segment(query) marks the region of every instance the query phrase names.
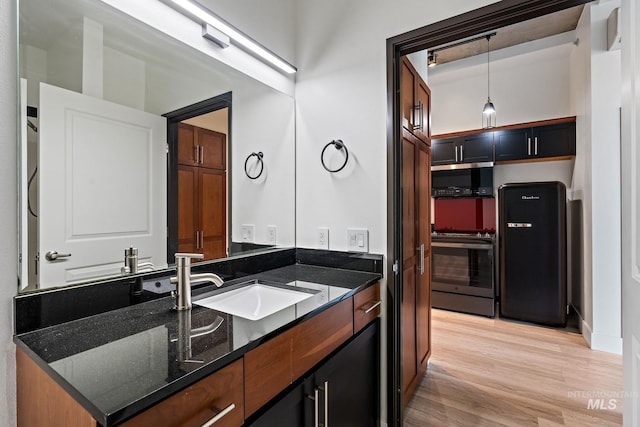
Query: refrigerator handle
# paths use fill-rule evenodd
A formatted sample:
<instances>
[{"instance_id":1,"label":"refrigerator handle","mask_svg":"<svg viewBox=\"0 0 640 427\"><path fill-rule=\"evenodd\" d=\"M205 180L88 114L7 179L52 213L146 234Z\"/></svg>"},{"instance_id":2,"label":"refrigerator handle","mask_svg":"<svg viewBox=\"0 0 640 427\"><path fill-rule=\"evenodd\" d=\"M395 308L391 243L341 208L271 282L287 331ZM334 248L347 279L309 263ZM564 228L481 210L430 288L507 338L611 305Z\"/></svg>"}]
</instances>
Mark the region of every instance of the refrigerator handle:
<instances>
[{"instance_id":1,"label":"refrigerator handle","mask_svg":"<svg viewBox=\"0 0 640 427\"><path fill-rule=\"evenodd\" d=\"M421 244L419 248L416 249L419 251L420 262L420 266L419 269L421 275L424 274L424 255L425 247L424 243L422 244Z\"/></svg>"}]
</instances>

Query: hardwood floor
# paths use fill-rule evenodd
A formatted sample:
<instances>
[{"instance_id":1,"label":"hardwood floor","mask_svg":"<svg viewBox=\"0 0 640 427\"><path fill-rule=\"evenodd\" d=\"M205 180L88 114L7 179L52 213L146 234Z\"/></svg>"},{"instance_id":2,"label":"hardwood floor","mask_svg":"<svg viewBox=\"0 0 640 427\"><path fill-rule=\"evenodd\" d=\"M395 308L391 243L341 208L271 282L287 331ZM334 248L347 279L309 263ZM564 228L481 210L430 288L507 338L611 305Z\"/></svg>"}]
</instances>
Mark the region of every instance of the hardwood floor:
<instances>
[{"instance_id":1,"label":"hardwood floor","mask_svg":"<svg viewBox=\"0 0 640 427\"><path fill-rule=\"evenodd\" d=\"M581 335L561 330L498 319L491 319L434 309L432 313L432 355L427 372L406 410L404 426L493 426L537 426L546 427L569 426L622 426L622 357L589 349Z\"/></svg>"}]
</instances>

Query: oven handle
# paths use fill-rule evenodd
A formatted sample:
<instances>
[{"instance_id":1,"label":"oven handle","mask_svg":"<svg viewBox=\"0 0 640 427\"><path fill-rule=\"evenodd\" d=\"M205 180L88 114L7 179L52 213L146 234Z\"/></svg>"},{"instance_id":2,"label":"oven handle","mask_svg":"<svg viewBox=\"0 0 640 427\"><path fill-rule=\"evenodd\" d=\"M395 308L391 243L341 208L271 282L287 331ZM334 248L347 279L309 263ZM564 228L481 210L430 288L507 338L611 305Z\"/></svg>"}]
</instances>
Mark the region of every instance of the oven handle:
<instances>
[{"instance_id":1,"label":"oven handle","mask_svg":"<svg viewBox=\"0 0 640 427\"><path fill-rule=\"evenodd\" d=\"M436 242L432 241L431 245L434 247L455 248L466 249L476 249L483 250L492 249L494 246L490 243L462 243L440 242Z\"/></svg>"}]
</instances>

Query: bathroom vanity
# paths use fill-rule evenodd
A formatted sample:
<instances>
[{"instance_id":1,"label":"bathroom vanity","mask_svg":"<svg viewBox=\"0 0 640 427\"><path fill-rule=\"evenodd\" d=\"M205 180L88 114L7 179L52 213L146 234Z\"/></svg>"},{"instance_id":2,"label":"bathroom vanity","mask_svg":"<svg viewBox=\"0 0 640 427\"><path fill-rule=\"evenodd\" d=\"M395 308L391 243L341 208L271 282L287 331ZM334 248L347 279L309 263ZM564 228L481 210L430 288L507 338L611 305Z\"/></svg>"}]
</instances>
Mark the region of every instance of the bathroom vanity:
<instances>
[{"instance_id":1,"label":"bathroom vanity","mask_svg":"<svg viewBox=\"0 0 640 427\"><path fill-rule=\"evenodd\" d=\"M230 426L313 425L315 424L377 426L379 415L379 332L381 256L290 249L279 253L279 266L267 263L268 269L250 274L235 268L235 278L226 280L224 287L204 286L193 291L193 309L180 312L173 310L174 299L166 294L152 300L17 334L18 425L112 426L201 425ZM296 288L309 295L302 301L256 321L198 305L199 300L249 286L257 280L273 287ZM202 271L220 272L221 262L197 266ZM251 257L245 257L239 265L246 266Z\"/></svg>"}]
</instances>

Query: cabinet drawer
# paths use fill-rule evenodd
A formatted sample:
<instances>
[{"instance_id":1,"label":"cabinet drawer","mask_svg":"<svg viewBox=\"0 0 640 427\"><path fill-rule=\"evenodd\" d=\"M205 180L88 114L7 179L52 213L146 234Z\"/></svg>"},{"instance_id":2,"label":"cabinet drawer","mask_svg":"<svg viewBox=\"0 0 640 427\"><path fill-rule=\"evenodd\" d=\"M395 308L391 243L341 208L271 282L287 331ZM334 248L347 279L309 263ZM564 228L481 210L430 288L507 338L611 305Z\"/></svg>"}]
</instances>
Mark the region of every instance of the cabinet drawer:
<instances>
[{"instance_id":1,"label":"cabinet drawer","mask_svg":"<svg viewBox=\"0 0 640 427\"><path fill-rule=\"evenodd\" d=\"M123 424L128 427L153 426L181 426L202 425L224 411L229 411L215 423L215 427L226 426L241 426L244 422L243 360L240 359L227 366L172 396ZM228 410L232 405L236 405L233 409Z\"/></svg>"},{"instance_id":2,"label":"cabinet drawer","mask_svg":"<svg viewBox=\"0 0 640 427\"><path fill-rule=\"evenodd\" d=\"M356 334L381 313L381 304L379 283L377 283L357 293L353 298L354 333Z\"/></svg>"},{"instance_id":3,"label":"cabinet drawer","mask_svg":"<svg viewBox=\"0 0 640 427\"><path fill-rule=\"evenodd\" d=\"M245 403L247 416L252 414L292 383L291 350L292 337L294 328L277 336L245 354L244 358L245 364Z\"/></svg>"},{"instance_id":4,"label":"cabinet drawer","mask_svg":"<svg viewBox=\"0 0 640 427\"><path fill-rule=\"evenodd\" d=\"M352 298L348 298L332 307L295 327L292 345L292 370L294 379L299 378L353 335L353 315Z\"/></svg>"}]
</instances>

